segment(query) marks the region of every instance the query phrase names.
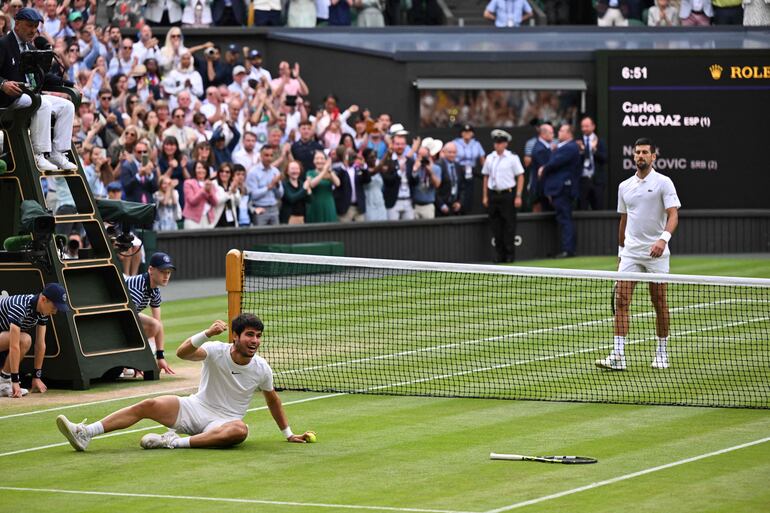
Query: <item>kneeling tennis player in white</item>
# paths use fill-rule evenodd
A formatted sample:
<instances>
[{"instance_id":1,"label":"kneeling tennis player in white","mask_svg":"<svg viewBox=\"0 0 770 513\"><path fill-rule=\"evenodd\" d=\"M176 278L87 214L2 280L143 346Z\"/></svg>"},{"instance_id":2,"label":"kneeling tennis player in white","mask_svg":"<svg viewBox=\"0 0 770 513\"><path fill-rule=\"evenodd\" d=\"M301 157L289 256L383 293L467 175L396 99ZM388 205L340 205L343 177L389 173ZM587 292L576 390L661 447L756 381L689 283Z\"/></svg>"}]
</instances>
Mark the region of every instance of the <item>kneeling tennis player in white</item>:
<instances>
[{"instance_id":1,"label":"kneeling tennis player in white","mask_svg":"<svg viewBox=\"0 0 770 513\"><path fill-rule=\"evenodd\" d=\"M280 399L273 386L272 370L263 358L256 355L264 327L262 321L253 314L241 314L232 321L232 344L207 340L226 331L228 326L218 319L208 329L189 338L177 349L179 359L204 362L198 393L185 397L170 395L147 399L111 414L100 421L88 425L84 423L74 424L62 415L57 418L57 427L77 451L84 451L94 436L129 427L144 419L151 419L171 429L162 435L152 433L144 436L139 444L145 449L175 448L225 447L239 444L248 437L248 427L243 421L253 394L262 390L268 408L280 430L289 442L304 443L308 434L296 435L291 431ZM181 438L177 432L191 435Z\"/></svg>"},{"instance_id":2,"label":"kneeling tennis player in white","mask_svg":"<svg viewBox=\"0 0 770 513\"><path fill-rule=\"evenodd\" d=\"M652 166L656 158L655 148L649 139L643 138L636 141L634 148L634 158L637 169L635 175L620 183L618 193L618 211L621 215L619 226L619 272L668 273L670 252L668 244L678 224L678 210L681 204L672 180L656 171ZM598 367L614 370L626 370L624 347L629 328L629 309L636 281L618 281L615 294L615 311L614 350L610 355L595 362ZM655 369L665 369L669 367L667 348L669 329L669 311L667 303L665 283L649 283L649 290L656 316L657 349L651 365Z\"/></svg>"}]
</instances>

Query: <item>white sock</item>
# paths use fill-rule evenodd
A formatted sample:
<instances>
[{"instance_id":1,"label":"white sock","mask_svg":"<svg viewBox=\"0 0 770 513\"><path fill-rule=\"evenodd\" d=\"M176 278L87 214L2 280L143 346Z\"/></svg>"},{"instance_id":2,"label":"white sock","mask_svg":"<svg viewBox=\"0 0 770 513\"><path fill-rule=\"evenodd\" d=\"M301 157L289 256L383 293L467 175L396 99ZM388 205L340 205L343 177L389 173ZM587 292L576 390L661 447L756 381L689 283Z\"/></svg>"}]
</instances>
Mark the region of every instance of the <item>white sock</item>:
<instances>
[{"instance_id":1,"label":"white sock","mask_svg":"<svg viewBox=\"0 0 770 513\"><path fill-rule=\"evenodd\" d=\"M172 445L176 448L190 448L190 437L182 437L175 439Z\"/></svg>"},{"instance_id":2,"label":"white sock","mask_svg":"<svg viewBox=\"0 0 770 513\"><path fill-rule=\"evenodd\" d=\"M658 337L658 341L657 352L659 354L664 354L666 353L667 345L667 337Z\"/></svg>"},{"instance_id":3,"label":"white sock","mask_svg":"<svg viewBox=\"0 0 770 513\"><path fill-rule=\"evenodd\" d=\"M93 423L86 426L85 427L88 434L93 437L104 433L104 427L101 421L98 421Z\"/></svg>"},{"instance_id":4,"label":"white sock","mask_svg":"<svg viewBox=\"0 0 770 513\"><path fill-rule=\"evenodd\" d=\"M614 336L614 354L621 357L624 355L624 351L625 337L623 336Z\"/></svg>"},{"instance_id":5,"label":"white sock","mask_svg":"<svg viewBox=\"0 0 770 513\"><path fill-rule=\"evenodd\" d=\"M151 337L147 339L152 352L155 353L157 348L156 347L155 337Z\"/></svg>"}]
</instances>

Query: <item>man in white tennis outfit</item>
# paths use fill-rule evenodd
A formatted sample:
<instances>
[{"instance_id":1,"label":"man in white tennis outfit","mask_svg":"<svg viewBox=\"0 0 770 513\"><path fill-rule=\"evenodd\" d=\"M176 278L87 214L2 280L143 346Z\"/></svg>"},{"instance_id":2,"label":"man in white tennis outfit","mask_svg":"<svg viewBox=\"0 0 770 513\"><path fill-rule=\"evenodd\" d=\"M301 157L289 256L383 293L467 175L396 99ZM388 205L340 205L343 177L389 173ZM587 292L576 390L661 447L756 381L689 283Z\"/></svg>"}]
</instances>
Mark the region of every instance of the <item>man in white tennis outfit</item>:
<instances>
[{"instance_id":1,"label":"man in white tennis outfit","mask_svg":"<svg viewBox=\"0 0 770 513\"><path fill-rule=\"evenodd\" d=\"M170 395L147 399L111 414L100 421L88 425L84 423L74 424L62 415L57 418L57 427L77 451L84 451L94 436L131 426L143 419L151 419L171 429L163 434L149 433L142 438L140 444L143 449L221 447L237 445L248 437L248 427L243 421L253 394L258 390L263 392L268 409L288 442L304 443L309 432L299 435L292 434L279 396L273 386L272 369L262 357L256 355L264 327L262 321L253 314L241 314L232 321L232 344L207 340L226 331L228 326L218 319L208 329L185 340L177 350L177 356L183 360L204 361L198 393L185 397ZM186 437L177 436L178 431L192 436Z\"/></svg>"},{"instance_id":2,"label":"man in white tennis outfit","mask_svg":"<svg viewBox=\"0 0 770 513\"><path fill-rule=\"evenodd\" d=\"M620 183L618 193L618 211L621 215L619 226L619 272L668 273L670 252L668 244L678 224L678 210L681 206L675 187L671 179L658 173L652 166L656 158L655 148L649 139L641 138L636 141L634 147L634 158L637 169L635 175ZM615 317L614 350L610 355L595 362L597 367L613 370L626 370L624 347L629 327L629 309L636 281L618 281L615 296ZM657 350L651 366L656 369L665 369L669 367L667 348L669 329L669 311L666 298L666 283L649 283L650 296L656 313Z\"/></svg>"}]
</instances>

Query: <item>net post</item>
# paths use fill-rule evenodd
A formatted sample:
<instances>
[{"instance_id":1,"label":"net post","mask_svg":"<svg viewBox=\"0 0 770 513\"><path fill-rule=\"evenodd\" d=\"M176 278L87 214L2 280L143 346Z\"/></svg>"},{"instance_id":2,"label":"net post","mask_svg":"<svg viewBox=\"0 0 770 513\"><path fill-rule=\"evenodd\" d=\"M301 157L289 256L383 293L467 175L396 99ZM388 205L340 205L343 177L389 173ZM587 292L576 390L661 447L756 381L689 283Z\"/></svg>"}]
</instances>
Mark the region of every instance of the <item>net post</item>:
<instances>
[{"instance_id":1,"label":"net post","mask_svg":"<svg viewBox=\"0 0 770 513\"><path fill-rule=\"evenodd\" d=\"M226 288L228 295L228 326L233 319L241 313L241 305L243 285L243 256L240 250L232 249L227 253L226 260Z\"/></svg>"}]
</instances>

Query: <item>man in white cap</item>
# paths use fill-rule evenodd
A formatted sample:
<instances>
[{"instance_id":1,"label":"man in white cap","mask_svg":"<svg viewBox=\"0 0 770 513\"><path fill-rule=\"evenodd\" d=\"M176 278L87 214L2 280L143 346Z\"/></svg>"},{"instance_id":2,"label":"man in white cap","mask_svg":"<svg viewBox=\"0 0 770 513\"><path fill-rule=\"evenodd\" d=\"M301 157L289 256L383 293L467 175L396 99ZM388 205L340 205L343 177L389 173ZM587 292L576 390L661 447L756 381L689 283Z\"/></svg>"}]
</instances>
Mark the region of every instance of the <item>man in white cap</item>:
<instances>
[{"instance_id":1,"label":"man in white cap","mask_svg":"<svg viewBox=\"0 0 770 513\"><path fill-rule=\"evenodd\" d=\"M508 132L497 129L491 132L495 150L487 156L482 170L483 180L482 203L484 207L488 209L488 215L495 242L496 262L501 263L514 261L515 255L514 239L516 231L516 209L521 208L524 182L524 169L518 156L509 151L507 147L512 137Z\"/></svg>"},{"instance_id":2,"label":"man in white cap","mask_svg":"<svg viewBox=\"0 0 770 513\"><path fill-rule=\"evenodd\" d=\"M76 170L77 166L66 157L65 152L70 149L74 116L74 106L71 101L52 95L41 95L41 105L31 118L30 129L30 137L36 165L40 171ZM0 107L26 107L32 105L32 98L21 90L21 86L25 84L34 90L37 80L43 80L31 73L25 75L21 68L21 54L34 49L32 42L38 32L39 25L44 19L35 9L23 8L16 13L14 29L0 39ZM53 141L51 137L51 115L56 118Z\"/></svg>"},{"instance_id":3,"label":"man in white cap","mask_svg":"<svg viewBox=\"0 0 770 513\"><path fill-rule=\"evenodd\" d=\"M248 84L248 74L245 67L241 65L236 65L233 69L232 75L233 77L233 82L228 85L228 89L232 94L236 94L240 96L242 100L248 100L247 92L251 90Z\"/></svg>"}]
</instances>

